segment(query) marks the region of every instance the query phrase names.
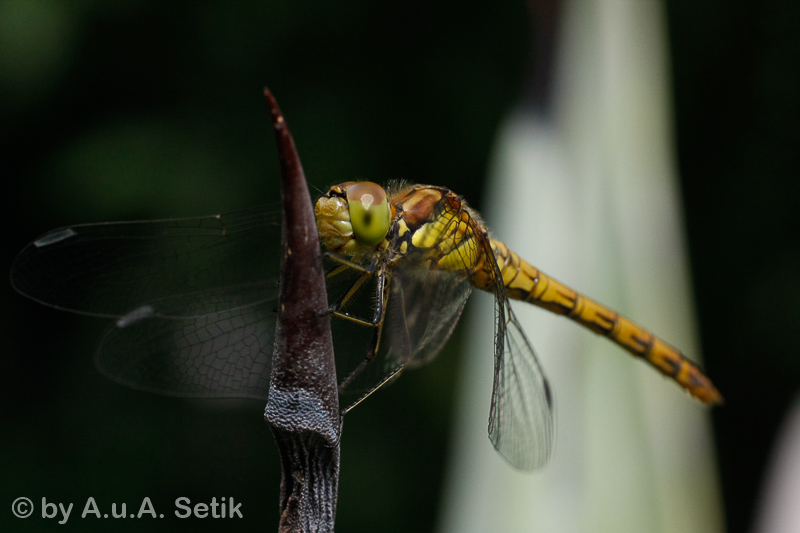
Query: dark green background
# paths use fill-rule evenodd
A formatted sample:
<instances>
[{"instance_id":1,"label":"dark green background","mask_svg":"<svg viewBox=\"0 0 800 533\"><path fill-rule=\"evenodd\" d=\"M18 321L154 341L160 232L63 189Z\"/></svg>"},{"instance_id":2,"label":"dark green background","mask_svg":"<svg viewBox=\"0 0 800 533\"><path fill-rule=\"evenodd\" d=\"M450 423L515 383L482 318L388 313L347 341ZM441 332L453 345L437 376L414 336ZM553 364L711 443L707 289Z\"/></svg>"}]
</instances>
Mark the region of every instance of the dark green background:
<instances>
[{"instance_id":1,"label":"dark green background","mask_svg":"<svg viewBox=\"0 0 800 533\"><path fill-rule=\"evenodd\" d=\"M278 166L262 88L270 85L289 122L311 184L319 189L347 179L404 179L450 186L480 208L483 176L499 122L522 97L532 36L524 2L466 3L449 6L417 2L91 2L0 2L0 170L4 203L1 271L24 245L49 228L81 222L205 214L268 203L276 196ZM729 2L692 3L667 2L675 102L677 146L706 368L729 402L713 414L729 532L748 530L769 447L800 382L800 283L799 200L800 4ZM47 309L20 296L3 286L2 489L1 530L48 530L58 526L35 516L23 521L12 518L8 507L18 495L82 505L90 495L101 505L150 497L160 513L180 495L199 501L232 496L243 504L244 521L114 521L115 529L268 530L277 526L279 463L259 402L196 402L158 397L122 388L94 371L91 354L106 322ZM345 424L337 531L430 531L435 524L458 360L457 339L430 368L407 376L354 411ZM75 519L81 508L73 509L67 529L108 529L108 522Z\"/></svg>"}]
</instances>

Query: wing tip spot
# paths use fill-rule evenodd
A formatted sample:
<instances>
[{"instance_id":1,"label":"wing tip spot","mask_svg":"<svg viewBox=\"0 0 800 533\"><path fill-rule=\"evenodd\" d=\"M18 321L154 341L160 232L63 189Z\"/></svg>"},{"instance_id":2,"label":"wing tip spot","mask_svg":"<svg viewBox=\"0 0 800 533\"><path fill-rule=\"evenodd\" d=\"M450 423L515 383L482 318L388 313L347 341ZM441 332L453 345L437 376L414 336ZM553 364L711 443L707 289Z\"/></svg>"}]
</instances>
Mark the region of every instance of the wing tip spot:
<instances>
[{"instance_id":1,"label":"wing tip spot","mask_svg":"<svg viewBox=\"0 0 800 533\"><path fill-rule=\"evenodd\" d=\"M77 235L77 233L71 228L63 228L48 232L32 243L35 247L40 248L57 243Z\"/></svg>"},{"instance_id":2,"label":"wing tip spot","mask_svg":"<svg viewBox=\"0 0 800 533\"><path fill-rule=\"evenodd\" d=\"M125 328L153 315L155 312L154 308L150 305L143 305L132 310L121 317L116 322L116 326L119 328Z\"/></svg>"}]
</instances>

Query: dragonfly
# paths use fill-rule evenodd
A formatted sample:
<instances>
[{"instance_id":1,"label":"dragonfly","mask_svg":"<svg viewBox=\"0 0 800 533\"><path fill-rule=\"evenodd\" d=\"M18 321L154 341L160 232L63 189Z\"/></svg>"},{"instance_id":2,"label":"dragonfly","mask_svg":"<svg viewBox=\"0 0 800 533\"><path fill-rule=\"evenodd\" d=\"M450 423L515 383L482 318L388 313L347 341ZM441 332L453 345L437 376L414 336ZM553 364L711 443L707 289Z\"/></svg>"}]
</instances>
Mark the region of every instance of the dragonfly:
<instances>
[{"instance_id":1,"label":"dragonfly","mask_svg":"<svg viewBox=\"0 0 800 533\"><path fill-rule=\"evenodd\" d=\"M553 392L533 348L511 307L511 300L524 301L566 317L607 338L655 368L704 404L722 404L723 397L695 363L645 328L541 272L491 235L478 214L457 194L442 186L395 183L386 187L365 181L336 184L316 201L317 229L329 263L329 288L338 279L343 288L330 305L330 314L370 332L365 354L340 382L340 392L360 387L356 401L344 408L343 414L406 369L424 365L436 357L451 336L473 289L494 294L495 322L493 386L487 431L494 447L513 467L528 470L543 466L551 456L554 438ZM100 372L123 384L145 391L183 397L234 397L267 399L278 290L279 254L263 244L279 241L280 213L270 207L202 217L79 225L49 231L24 248L12 267L11 282L20 293L53 308L116 319L102 339L94 358ZM368 316L351 309L366 292Z\"/></svg>"}]
</instances>

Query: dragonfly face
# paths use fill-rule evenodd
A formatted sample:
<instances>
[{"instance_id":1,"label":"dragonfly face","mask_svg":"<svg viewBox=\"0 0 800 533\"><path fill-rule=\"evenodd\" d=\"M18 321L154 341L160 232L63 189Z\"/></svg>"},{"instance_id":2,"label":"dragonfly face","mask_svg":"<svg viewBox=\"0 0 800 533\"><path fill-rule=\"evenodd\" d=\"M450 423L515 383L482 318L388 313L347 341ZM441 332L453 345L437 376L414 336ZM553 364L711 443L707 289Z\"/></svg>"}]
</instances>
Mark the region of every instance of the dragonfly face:
<instances>
[{"instance_id":1,"label":"dragonfly face","mask_svg":"<svg viewBox=\"0 0 800 533\"><path fill-rule=\"evenodd\" d=\"M376 247L384 242L389 231L393 213L385 190L380 186L371 182L346 182L333 187L317 201L315 208L318 230L324 246L331 252L351 257L358 257L375 251Z\"/></svg>"},{"instance_id":2,"label":"dragonfly face","mask_svg":"<svg viewBox=\"0 0 800 533\"><path fill-rule=\"evenodd\" d=\"M335 315L370 328L373 333L363 361L341 382L340 391L356 382L369 394L403 369L432 361L451 336L473 287L495 295L494 381L490 407L489 436L496 449L514 466L529 470L547 462L553 441L552 395L538 359L510 305L510 299L525 301L565 316L606 337L659 370L705 404L722 403L722 396L697 366L651 332L539 271L499 241L493 240L478 216L458 195L443 187L420 185L397 186L388 190L369 182L336 184L317 202L315 210L320 237L334 265L328 276L348 271L355 279L330 306ZM101 342L96 357L98 369L121 383L152 392L189 397L236 397L267 398L278 283L279 213L273 210L254 209L231 214L183 219L79 225L48 232L23 249L12 267L11 280L17 291L44 304L73 312L117 318ZM345 306L366 282L372 282L371 318L347 314Z\"/></svg>"}]
</instances>

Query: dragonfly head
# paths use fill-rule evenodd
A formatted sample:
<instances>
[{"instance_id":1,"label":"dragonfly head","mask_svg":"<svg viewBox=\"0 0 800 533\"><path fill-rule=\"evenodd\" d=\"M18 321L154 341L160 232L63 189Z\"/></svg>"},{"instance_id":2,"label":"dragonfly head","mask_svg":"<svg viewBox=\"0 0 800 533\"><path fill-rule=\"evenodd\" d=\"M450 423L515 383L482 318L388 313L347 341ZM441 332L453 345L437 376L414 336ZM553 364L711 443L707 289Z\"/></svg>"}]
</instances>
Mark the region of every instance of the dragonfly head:
<instances>
[{"instance_id":1,"label":"dragonfly head","mask_svg":"<svg viewBox=\"0 0 800 533\"><path fill-rule=\"evenodd\" d=\"M324 244L329 251L349 256L358 256L371 250L384 241L390 228L392 213L385 190L379 185L372 182L347 182L331 187L329 191L316 202L315 211L318 230Z\"/></svg>"}]
</instances>

